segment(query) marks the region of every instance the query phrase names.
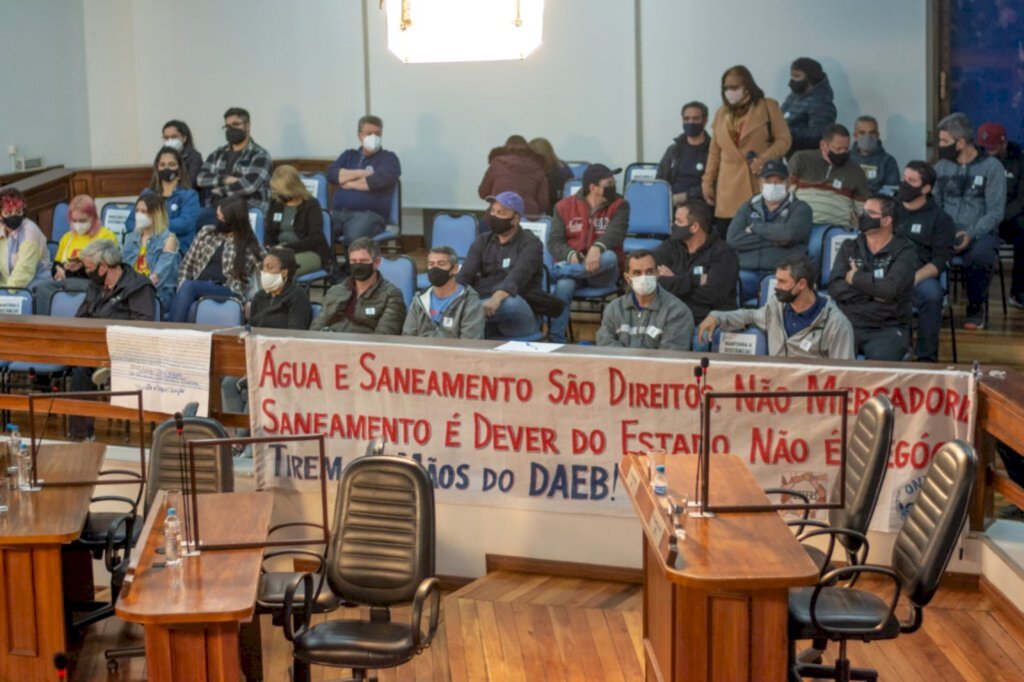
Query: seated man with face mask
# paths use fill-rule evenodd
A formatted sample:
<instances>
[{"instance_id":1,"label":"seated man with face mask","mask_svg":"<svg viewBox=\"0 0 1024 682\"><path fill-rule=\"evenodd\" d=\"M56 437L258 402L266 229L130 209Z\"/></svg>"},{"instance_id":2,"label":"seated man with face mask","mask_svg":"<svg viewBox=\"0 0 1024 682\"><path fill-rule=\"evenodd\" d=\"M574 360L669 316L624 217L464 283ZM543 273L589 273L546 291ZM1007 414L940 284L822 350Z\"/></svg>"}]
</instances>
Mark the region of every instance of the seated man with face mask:
<instances>
[{"instance_id":1,"label":"seated man with face mask","mask_svg":"<svg viewBox=\"0 0 1024 682\"><path fill-rule=\"evenodd\" d=\"M649 250L639 249L627 254L625 279L630 288L629 292L615 300L605 307L601 323L596 336L597 346L676 350L691 350L694 325L692 313L684 303L658 285L657 266L653 255Z\"/></svg>"},{"instance_id":2,"label":"seated man with face mask","mask_svg":"<svg viewBox=\"0 0 1024 682\"><path fill-rule=\"evenodd\" d=\"M865 203L863 215L859 219L859 235L842 243L833 263L828 292L853 325L856 352L871 360L901 361L909 351L909 326L911 318L911 300L918 259L916 247L904 237L894 234L895 199L876 195Z\"/></svg>"},{"instance_id":3,"label":"seated man with face mask","mask_svg":"<svg viewBox=\"0 0 1024 682\"><path fill-rule=\"evenodd\" d=\"M399 335L406 315L406 308L403 294L395 285L383 278L379 271L381 256L380 246L371 239L366 237L355 240L348 248L348 256L351 272L350 276L327 291L320 314L312 322L310 329L316 331L347 333Z\"/></svg>"},{"instance_id":4,"label":"seated man with face mask","mask_svg":"<svg viewBox=\"0 0 1024 682\"><path fill-rule=\"evenodd\" d=\"M817 279L814 266L808 256L801 255L781 261L775 273L776 281L775 290L763 307L755 309L717 310L710 312L698 328L698 339L709 343L716 328L729 332L741 331L753 325L767 334L768 354L773 356L854 359L854 335L850 322L831 299L815 292L814 285Z\"/></svg>"},{"instance_id":5,"label":"seated man with face mask","mask_svg":"<svg viewBox=\"0 0 1024 682\"><path fill-rule=\"evenodd\" d=\"M479 296L472 287L458 283L456 277L459 270L457 253L451 246L436 246L429 251L427 258L427 275L431 286L413 299L406 317L402 332L406 336L445 338L482 339L484 335L484 315Z\"/></svg>"},{"instance_id":6,"label":"seated man with face mask","mask_svg":"<svg viewBox=\"0 0 1024 682\"><path fill-rule=\"evenodd\" d=\"M458 284L471 286L480 294L485 320L485 339L520 339L534 335L538 327L535 310L528 299L537 298L541 293L543 250L541 242L532 232L522 229L520 222L524 209L523 199L515 192L504 192L485 198L490 204L488 219L490 232L479 236L473 243L457 276Z\"/></svg>"},{"instance_id":7,"label":"seated man with face mask","mask_svg":"<svg viewBox=\"0 0 1024 682\"><path fill-rule=\"evenodd\" d=\"M807 253L809 238L813 225L811 207L790 192L788 183L789 171L782 161L768 161L763 166L761 173L761 192L740 207L730 224L727 235L727 242L737 253L740 270L740 294L742 302L756 297L761 280L774 272L780 261Z\"/></svg>"}]
</instances>

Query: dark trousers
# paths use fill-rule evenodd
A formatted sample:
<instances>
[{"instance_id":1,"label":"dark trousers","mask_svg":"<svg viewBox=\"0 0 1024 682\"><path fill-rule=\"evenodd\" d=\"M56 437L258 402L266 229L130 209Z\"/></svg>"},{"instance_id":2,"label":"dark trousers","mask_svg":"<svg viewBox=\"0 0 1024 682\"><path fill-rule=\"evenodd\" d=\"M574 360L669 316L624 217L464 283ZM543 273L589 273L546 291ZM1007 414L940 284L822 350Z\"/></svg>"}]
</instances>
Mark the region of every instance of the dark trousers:
<instances>
[{"instance_id":1,"label":"dark trousers","mask_svg":"<svg viewBox=\"0 0 1024 682\"><path fill-rule=\"evenodd\" d=\"M939 279L931 278L921 281L914 289L912 295L913 305L917 313L918 321L916 343L916 358L921 361L938 362L939 335L941 328L944 292Z\"/></svg>"},{"instance_id":2,"label":"dark trousers","mask_svg":"<svg viewBox=\"0 0 1024 682\"><path fill-rule=\"evenodd\" d=\"M724 241L726 239L729 226L733 217L717 218L714 219L714 225L719 237Z\"/></svg>"},{"instance_id":3,"label":"dark trousers","mask_svg":"<svg viewBox=\"0 0 1024 682\"><path fill-rule=\"evenodd\" d=\"M868 360L891 361L902 361L909 351L909 340L907 331L903 328L897 326L874 329L868 329L854 328L855 351L858 355L862 355Z\"/></svg>"},{"instance_id":4,"label":"dark trousers","mask_svg":"<svg viewBox=\"0 0 1024 682\"><path fill-rule=\"evenodd\" d=\"M68 421L71 438L80 439L93 436L95 420L90 417L70 416ZM72 374L71 391L91 391L96 389L92 382L92 375L96 368L78 367L73 367Z\"/></svg>"},{"instance_id":5,"label":"dark trousers","mask_svg":"<svg viewBox=\"0 0 1024 682\"><path fill-rule=\"evenodd\" d=\"M994 269L998 255L999 241L998 237L993 234L980 235L973 239L967 249L960 254L963 260L965 286L968 303L971 307L983 305L987 299L992 270Z\"/></svg>"}]
</instances>

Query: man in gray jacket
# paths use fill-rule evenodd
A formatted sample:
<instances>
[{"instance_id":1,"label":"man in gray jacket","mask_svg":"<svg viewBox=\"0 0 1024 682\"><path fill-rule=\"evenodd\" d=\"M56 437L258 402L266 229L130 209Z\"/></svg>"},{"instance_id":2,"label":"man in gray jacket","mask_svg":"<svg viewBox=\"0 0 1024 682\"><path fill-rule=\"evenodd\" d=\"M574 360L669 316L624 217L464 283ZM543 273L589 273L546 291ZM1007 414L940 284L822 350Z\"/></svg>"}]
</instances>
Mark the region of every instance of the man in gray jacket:
<instances>
[{"instance_id":1,"label":"man in gray jacket","mask_svg":"<svg viewBox=\"0 0 1024 682\"><path fill-rule=\"evenodd\" d=\"M430 250L427 257L427 275L431 286L412 300L401 334L411 336L456 339L482 339L484 335L484 315L478 294L471 286L459 284L455 277L458 271L458 257L454 249L448 246L437 246Z\"/></svg>"},{"instance_id":2,"label":"man in gray jacket","mask_svg":"<svg viewBox=\"0 0 1024 682\"><path fill-rule=\"evenodd\" d=\"M775 273L776 281L775 291L762 308L727 311L712 311L698 329L698 340L710 342L714 330L719 327L724 331L739 331L753 325L767 334L769 355L777 356L846 359L855 359L853 326L832 300L815 292L813 283L817 280L814 266L808 256L803 255L782 261Z\"/></svg>"},{"instance_id":3,"label":"man in gray jacket","mask_svg":"<svg viewBox=\"0 0 1024 682\"><path fill-rule=\"evenodd\" d=\"M933 193L936 202L952 217L957 229L954 255L962 257L966 292L968 302L964 325L965 329L983 329L985 325L985 305L992 270L995 266L999 248L998 227L1003 220L1006 196L1006 179L1004 169L1000 161L974 146L974 131L968 116L955 112L938 123L938 160L935 166L937 178Z\"/></svg>"},{"instance_id":4,"label":"man in gray jacket","mask_svg":"<svg viewBox=\"0 0 1024 682\"><path fill-rule=\"evenodd\" d=\"M598 346L656 349L691 350L694 323L692 313L684 303L658 285L657 267L653 254L644 248L630 252L626 257L626 270L625 279L631 291L615 300L605 308L596 337Z\"/></svg>"}]
</instances>

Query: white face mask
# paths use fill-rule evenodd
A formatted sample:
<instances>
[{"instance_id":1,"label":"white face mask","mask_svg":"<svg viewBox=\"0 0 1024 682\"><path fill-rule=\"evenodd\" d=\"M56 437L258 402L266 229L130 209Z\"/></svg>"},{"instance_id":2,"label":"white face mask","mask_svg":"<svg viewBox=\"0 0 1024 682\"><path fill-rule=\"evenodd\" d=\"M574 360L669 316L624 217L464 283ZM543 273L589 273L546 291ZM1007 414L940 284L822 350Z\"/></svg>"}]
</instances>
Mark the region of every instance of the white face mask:
<instances>
[{"instance_id":1,"label":"white face mask","mask_svg":"<svg viewBox=\"0 0 1024 682\"><path fill-rule=\"evenodd\" d=\"M170 138L163 140L163 146L172 148L180 152L183 148L184 144L181 138Z\"/></svg>"},{"instance_id":2,"label":"white face mask","mask_svg":"<svg viewBox=\"0 0 1024 682\"><path fill-rule=\"evenodd\" d=\"M371 152L377 152L381 147L381 142L382 144L381 136L375 134L371 134L363 137L362 145L365 150Z\"/></svg>"},{"instance_id":3,"label":"white face mask","mask_svg":"<svg viewBox=\"0 0 1024 682\"><path fill-rule=\"evenodd\" d=\"M645 296L649 295L655 291L657 286L657 277L654 275L645 275L641 276L635 276L631 278L631 285L634 292L639 296Z\"/></svg>"},{"instance_id":4,"label":"white face mask","mask_svg":"<svg viewBox=\"0 0 1024 682\"><path fill-rule=\"evenodd\" d=\"M725 90L724 95L727 102L732 105L735 105L742 101L746 95L745 87L736 89Z\"/></svg>"},{"instance_id":5,"label":"white face mask","mask_svg":"<svg viewBox=\"0 0 1024 682\"><path fill-rule=\"evenodd\" d=\"M787 186L783 183L764 183L762 190L762 195L765 200L772 203L780 202L787 196L788 192Z\"/></svg>"},{"instance_id":6,"label":"white face mask","mask_svg":"<svg viewBox=\"0 0 1024 682\"><path fill-rule=\"evenodd\" d=\"M92 226L92 221L75 221L71 223L71 227L75 233L79 235L83 235L87 233Z\"/></svg>"},{"instance_id":7,"label":"white face mask","mask_svg":"<svg viewBox=\"0 0 1024 682\"><path fill-rule=\"evenodd\" d=\"M146 229L152 225L152 221L151 217L147 214L141 213L136 210L135 217L136 228L141 229Z\"/></svg>"},{"instance_id":8,"label":"white face mask","mask_svg":"<svg viewBox=\"0 0 1024 682\"><path fill-rule=\"evenodd\" d=\"M270 293L280 288L284 283L283 277L281 273L270 274L266 272L260 272L260 281L261 287L265 292Z\"/></svg>"}]
</instances>

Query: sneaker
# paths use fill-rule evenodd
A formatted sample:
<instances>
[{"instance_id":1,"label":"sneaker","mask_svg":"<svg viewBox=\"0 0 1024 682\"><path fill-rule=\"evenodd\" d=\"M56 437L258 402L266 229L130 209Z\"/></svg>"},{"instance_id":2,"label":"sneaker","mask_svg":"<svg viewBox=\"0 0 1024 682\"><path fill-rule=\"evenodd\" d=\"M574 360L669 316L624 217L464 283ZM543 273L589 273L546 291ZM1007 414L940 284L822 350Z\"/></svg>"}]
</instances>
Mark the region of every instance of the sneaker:
<instances>
[{"instance_id":1,"label":"sneaker","mask_svg":"<svg viewBox=\"0 0 1024 682\"><path fill-rule=\"evenodd\" d=\"M1011 306L1019 308L1024 308L1024 293L1012 294L1008 301Z\"/></svg>"},{"instance_id":2,"label":"sneaker","mask_svg":"<svg viewBox=\"0 0 1024 682\"><path fill-rule=\"evenodd\" d=\"M967 330L981 330L985 328L985 312L983 306L973 306L969 305L967 310L963 327Z\"/></svg>"}]
</instances>

